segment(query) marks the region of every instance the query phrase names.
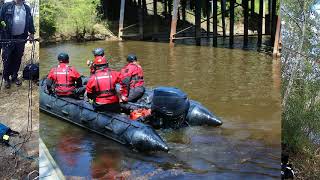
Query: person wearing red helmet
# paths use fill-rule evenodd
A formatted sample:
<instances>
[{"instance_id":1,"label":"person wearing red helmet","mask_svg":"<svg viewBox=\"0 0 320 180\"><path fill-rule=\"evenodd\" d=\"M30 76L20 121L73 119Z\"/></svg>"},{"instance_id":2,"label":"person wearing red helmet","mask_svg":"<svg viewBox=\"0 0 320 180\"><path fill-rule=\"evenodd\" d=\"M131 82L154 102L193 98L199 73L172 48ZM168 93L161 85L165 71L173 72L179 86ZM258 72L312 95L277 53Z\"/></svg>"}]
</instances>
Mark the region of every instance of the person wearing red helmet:
<instances>
[{"instance_id":1,"label":"person wearing red helmet","mask_svg":"<svg viewBox=\"0 0 320 180\"><path fill-rule=\"evenodd\" d=\"M94 58L101 56L99 57L105 57L104 54L105 56L104 49L102 48L97 48L92 51L92 52L94 56ZM87 65L89 66L90 70L90 75L94 74L95 73L95 69L93 63L94 59L93 61L91 60L87 60Z\"/></svg>"},{"instance_id":2,"label":"person wearing red helmet","mask_svg":"<svg viewBox=\"0 0 320 180\"><path fill-rule=\"evenodd\" d=\"M122 83L120 77L120 73L113 70L109 68L106 58L102 56L97 56L94 60L93 65L95 69L95 73L91 75L86 86L87 97L93 100L93 106L95 110L100 111L108 111L115 112L119 113L121 109L119 102L119 98L116 91L116 84L119 83L121 87L120 88L120 92L121 96L120 101L123 102L127 101L127 94L126 89Z\"/></svg>"},{"instance_id":3,"label":"person wearing red helmet","mask_svg":"<svg viewBox=\"0 0 320 180\"><path fill-rule=\"evenodd\" d=\"M127 58L128 64L124 67L121 70L122 83L125 84L128 89L129 94L128 95L128 101L130 102L134 102L138 100L143 95L145 90L144 85L143 71L141 66L137 63L137 57L133 54L129 54Z\"/></svg>"},{"instance_id":4,"label":"person wearing red helmet","mask_svg":"<svg viewBox=\"0 0 320 180\"><path fill-rule=\"evenodd\" d=\"M82 85L82 81L80 73L73 67L69 65L69 55L65 53L60 53L58 56L59 65L58 66L51 69L47 77L47 88L50 93L53 93L59 96L69 96L77 98L78 97L82 94L83 94L85 89Z\"/></svg>"}]
</instances>

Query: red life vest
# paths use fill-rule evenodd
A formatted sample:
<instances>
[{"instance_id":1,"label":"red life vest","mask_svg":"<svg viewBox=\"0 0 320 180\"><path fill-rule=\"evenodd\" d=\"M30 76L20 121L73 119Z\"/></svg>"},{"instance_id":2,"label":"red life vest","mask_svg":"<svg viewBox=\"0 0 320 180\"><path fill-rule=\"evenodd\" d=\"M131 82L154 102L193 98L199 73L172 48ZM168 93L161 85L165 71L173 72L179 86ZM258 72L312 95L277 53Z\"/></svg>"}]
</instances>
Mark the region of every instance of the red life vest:
<instances>
[{"instance_id":1,"label":"red life vest","mask_svg":"<svg viewBox=\"0 0 320 180\"><path fill-rule=\"evenodd\" d=\"M137 64L132 63L128 63L125 67L121 69L122 80L129 78L130 80L130 85L129 85L131 89L145 85L144 84L143 71L141 66Z\"/></svg>"},{"instance_id":2,"label":"red life vest","mask_svg":"<svg viewBox=\"0 0 320 180\"><path fill-rule=\"evenodd\" d=\"M60 96L67 96L73 94L73 90L77 87L75 87L75 83L78 78L80 78L80 75L75 68L73 68L67 64L63 63L61 63L56 67L51 69L50 73L48 74L48 78L54 81L55 93Z\"/></svg>"},{"instance_id":3,"label":"red life vest","mask_svg":"<svg viewBox=\"0 0 320 180\"><path fill-rule=\"evenodd\" d=\"M135 120L141 117L142 115L142 117L146 117L150 115L151 115L151 109L140 108L142 109L137 109L132 111L130 114L130 118L131 120Z\"/></svg>"},{"instance_id":4,"label":"red life vest","mask_svg":"<svg viewBox=\"0 0 320 180\"><path fill-rule=\"evenodd\" d=\"M115 88L117 83L121 82L120 81L119 73L108 68L106 68L102 70L96 70L95 74L93 74L90 78L86 87L87 92L95 94L95 102L98 104L109 104L119 102L118 96L117 96Z\"/></svg>"}]
</instances>

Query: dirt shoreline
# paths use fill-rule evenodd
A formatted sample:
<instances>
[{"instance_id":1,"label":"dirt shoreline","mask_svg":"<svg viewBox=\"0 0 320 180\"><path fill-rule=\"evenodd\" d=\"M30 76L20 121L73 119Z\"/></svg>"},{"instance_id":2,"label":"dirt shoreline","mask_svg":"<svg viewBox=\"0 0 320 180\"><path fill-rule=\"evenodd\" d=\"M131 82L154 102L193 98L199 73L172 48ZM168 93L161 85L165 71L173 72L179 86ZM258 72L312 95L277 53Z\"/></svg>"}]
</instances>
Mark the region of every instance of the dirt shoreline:
<instances>
[{"instance_id":1,"label":"dirt shoreline","mask_svg":"<svg viewBox=\"0 0 320 180\"><path fill-rule=\"evenodd\" d=\"M82 38L78 38L74 36L68 35L62 35L60 36L56 36L44 39L40 39L40 44L50 44L66 42L80 42L97 41L120 41L117 37L113 36L114 37L102 38L86 37Z\"/></svg>"},{"instance_id":2,"label":"dirt shoreline","mask_svg":"<svg viewBox=\"0 0 320 180\"><path fill-rule=\"evenodd\" d=\"M89 33L62 33L62 32L54 34L53 36L48 37L42 36L45 38L41 38L40 41L41 45L44 44L57 43L73 41L77 42L96 41L103 41L101 40L110 41L119 41L118 37L111 32L108 28L103 25L96 23L93 27L93 32Z\"/></svg>"},{"instance_id":3,"label":"dirt shoreline","mask_svg":"<svg viewBox=\"0 0 320 180\"><path fill-rule=\"evenodd\" d=\"M21 149L18 154L14 155L12 148L0 144L0 179L26 179L29 173L34 172L30 179L32 179L37 176L39 151L38 147L39 131L39 96L37 83L32 83L33 94L32 95L32 126L32 131L31 131L27 132L29 99L28 100L29 81L23 81L22 86L18 87L12 83L11 89L4 89L4 86L0 91L0 98L1 102L0 107L0 122L8 126L12 129L19 132L20 136L12 137L10 141L11 145L19 144L16 148ZM27 43L23 60L20 70L21 72L23 70L24 66L30 62L30 56L31 44ZM38 62L39 52L35 52L36 62ZM21 146L19 143L23 142L26 138L27 141ZM39 47L39 43L37 43L37 47ZM20 71L19 76L22 75Z\"/></svg>"},{"instance_id":4,"label":"dirt shoreline","mask_svg":"<svg viewBox=\"0 0 320 180\"><path fill-rule=\"evenodd\" d=\"M282 157L288 156L289 158L289 164L291 164L294 172L295 174L295 178L293 178L298 180L311 179L318 179L319 176L320 178L320 168L319 170L320 164L320 147L314 147L318 149L312 149L314 148L309 149L305 147L301 150L296 152L289 149L288 148L286 144L282 144Z\"/></svg>"},{"instance_id":5,"label":"dirt shoreline","mask_svg":"<svg viewBox=\"0 0 320 180\"><path fill-rule=\"evenodd\" d=\"M318 179L320 176L320 168L319 170L320 164L320 156L319 151L317 154L311 155L301 153L295 154L289 154L290 158L290 162L293 166L295 172L296 178L294 178L298 180L311 179Z\"/></svg>"}]
</instances>

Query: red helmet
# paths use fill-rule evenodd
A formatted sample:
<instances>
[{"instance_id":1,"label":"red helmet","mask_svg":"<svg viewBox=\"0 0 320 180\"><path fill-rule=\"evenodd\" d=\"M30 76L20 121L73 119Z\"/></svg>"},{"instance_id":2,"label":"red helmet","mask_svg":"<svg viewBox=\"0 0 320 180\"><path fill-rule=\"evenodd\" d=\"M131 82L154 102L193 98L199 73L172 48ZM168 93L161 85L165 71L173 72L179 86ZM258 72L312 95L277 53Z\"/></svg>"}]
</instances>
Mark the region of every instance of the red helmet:
<instances>
[{"instance_id":1,"label":"red helmet","mask_svg":"<svg viewBox=\"0 0 320 180\"><path fill-rule=\"evenodd\" d=\"M103 56L96 56L93 63L95 65L107 65L107 61L105 57Z\"/></svg>"}]
</instances>

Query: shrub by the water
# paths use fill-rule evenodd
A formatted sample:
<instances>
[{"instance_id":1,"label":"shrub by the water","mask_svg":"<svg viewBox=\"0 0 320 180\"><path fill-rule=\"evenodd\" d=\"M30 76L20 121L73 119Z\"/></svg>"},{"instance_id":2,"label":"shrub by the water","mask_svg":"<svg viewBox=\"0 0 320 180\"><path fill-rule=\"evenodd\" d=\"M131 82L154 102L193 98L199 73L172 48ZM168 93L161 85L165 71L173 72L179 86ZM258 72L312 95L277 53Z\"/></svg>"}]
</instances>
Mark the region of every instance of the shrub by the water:
<instances>
[{"instance_id":1,"label":"shrub by the water","mask_svg":"<svg viewBox=\"0 0 320 180\"><path fill-rule=\"evenodd\" d=\"M40 28L40 37L45 38L47 38L55 34L56 32L56 22L58 13L56 12L58 11L56 7L49 1L42 1L40 5Z\"/></svg>"},{"instance_id":2,"label":"shrub by the water","mask_svg":"<svg viewBox=\"0 0 320 180\"><path fill-rule=\"evenodd\" d=\"M283 15L283 19L286 23L283 27L282 31L284 48L282 54L282 87L283 103L282 126L283 130L282 139L285 144L293 151L299 152L313 144L316 137L320 135L320 82L319 74L320 70L320 67L317 61L320 55L317 51L319 51L318 43L314 30L320 27L319 23L317 20L320 14L314 11L313 5L315 4L315 0L308 0L301 4L284 1ZM299 23L296 22L294 18L304 20ZM286 12L290 11L293 15L289 16Z\"/></svg>"},{"instance_id":3,"label":"shrub by the water","mask_svg":"<svg viewBox=\"0 0 320 180\"><path fill-rule=\"evenodd\" d=\"M85 0L71 0L73 1L65 0L61 0L57 1L53 0L42 0L41 3L40 13L41 37L47 38L52 36L57 33L66 36L74 36L78 38L82 38L87 33L91 35L93 31L93 27L99 20L97 17L97 8L100 2L99 0L93 0L89 1Z\"/></svg>"}]
</instances>

